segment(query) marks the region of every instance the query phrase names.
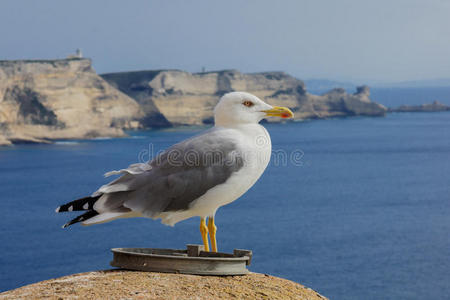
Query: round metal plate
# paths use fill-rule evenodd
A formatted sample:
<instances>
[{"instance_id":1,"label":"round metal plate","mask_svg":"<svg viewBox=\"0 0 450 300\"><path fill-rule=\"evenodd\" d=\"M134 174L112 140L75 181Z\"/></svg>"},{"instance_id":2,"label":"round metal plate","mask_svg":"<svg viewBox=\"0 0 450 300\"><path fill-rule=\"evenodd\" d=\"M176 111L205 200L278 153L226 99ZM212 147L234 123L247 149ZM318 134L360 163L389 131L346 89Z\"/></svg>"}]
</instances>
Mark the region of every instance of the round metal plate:
<instances>
[{"instance_id":1,"label":"round metal plate","mask_svg":"<svg viewBox=\"0 0 450 300\"><path fill-rule=\"evenodd\" d=\"M187 274L204 275L244 275L248 273L246 266L250 264L251 260L252 252L248 250L243 250L235 249L233 254L221 253L205 252L202 245L187 245L187 250L150 248L112 248L113 258L110 264L115 267L132 270Z\"/></svg>"}]
</instances>

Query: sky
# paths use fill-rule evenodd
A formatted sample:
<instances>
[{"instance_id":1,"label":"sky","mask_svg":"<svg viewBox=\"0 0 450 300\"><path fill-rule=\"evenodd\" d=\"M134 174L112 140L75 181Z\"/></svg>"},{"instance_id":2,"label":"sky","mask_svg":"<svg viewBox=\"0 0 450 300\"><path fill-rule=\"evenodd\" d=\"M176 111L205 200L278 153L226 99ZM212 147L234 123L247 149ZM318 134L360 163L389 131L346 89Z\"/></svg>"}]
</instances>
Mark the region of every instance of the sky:
<instances>
[{"instance_id":1,"label":"sky","mask_svg":"<svg viewBox=\"0 0 450 300\"><path fill-rule=\"evenodd\" d=\"M94 67L98 73L153 69L178 69L194 72L203 70L237 69L243 72L284 71L301 79L324 78L335 80L357 82L389 82L443 78L450 78L450 0L378 0L374 1L358 0L237 1L203 1L83 0L74 1L51 0L0 0L0 59L44 59L63 58L81 48L85 57L92 58Z\"/></svg>"}]
</instances>

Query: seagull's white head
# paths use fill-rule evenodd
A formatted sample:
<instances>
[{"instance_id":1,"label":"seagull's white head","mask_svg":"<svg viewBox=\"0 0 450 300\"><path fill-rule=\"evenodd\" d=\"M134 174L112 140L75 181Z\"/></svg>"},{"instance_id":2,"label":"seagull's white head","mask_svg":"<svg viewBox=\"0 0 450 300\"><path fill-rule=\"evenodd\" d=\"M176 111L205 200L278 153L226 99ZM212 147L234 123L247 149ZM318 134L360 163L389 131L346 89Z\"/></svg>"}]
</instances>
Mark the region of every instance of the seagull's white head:
<instances>
[{"instance_id":1,"label":"seagull's white head","mask_svg":"<svg viewBox=\"0 0 450 300\"><path fill-rule=\"evenodd\" d=\"M241 124L257 123L268 116L274 116L284 118L293 118L293 113L288 108L282 107L272 106L259 99L259 98L251 94L244 92L232 92L224 95L214 109L215 124L219 126L227 126Z\"/></svg>"}]
</instances>

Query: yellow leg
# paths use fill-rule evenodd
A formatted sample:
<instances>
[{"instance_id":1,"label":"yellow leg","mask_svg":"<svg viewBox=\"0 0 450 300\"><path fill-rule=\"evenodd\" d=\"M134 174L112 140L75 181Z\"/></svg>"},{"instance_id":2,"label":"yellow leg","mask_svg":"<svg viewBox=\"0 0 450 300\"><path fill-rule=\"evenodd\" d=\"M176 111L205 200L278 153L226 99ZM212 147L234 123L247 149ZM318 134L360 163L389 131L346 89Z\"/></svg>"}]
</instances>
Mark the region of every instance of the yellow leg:
<instances>
[{"instance_id":1,"label":"yellow leg","mask_svg":"<svg viewBox=\"0 0 450 300\"><path fill-rule=\"evenodd\" d=\"M208 219L208 226L210 238L212 250L212 252L217 252L217 248L216 235L217 228L215 225L213 216Z\"/></svg>"},{"instance_id":2,"label":"yellow leg","mask_svg":"<svg viewBox=\"0 0 450 300\"><path fill-rule=\"evenodd\" d=\"M205 218L201 218L200 225L200 233L201 233L204 246L205 250L209 252L208 234L208 227L206 226L206 222Z\"/></svg>"}]
</instances>

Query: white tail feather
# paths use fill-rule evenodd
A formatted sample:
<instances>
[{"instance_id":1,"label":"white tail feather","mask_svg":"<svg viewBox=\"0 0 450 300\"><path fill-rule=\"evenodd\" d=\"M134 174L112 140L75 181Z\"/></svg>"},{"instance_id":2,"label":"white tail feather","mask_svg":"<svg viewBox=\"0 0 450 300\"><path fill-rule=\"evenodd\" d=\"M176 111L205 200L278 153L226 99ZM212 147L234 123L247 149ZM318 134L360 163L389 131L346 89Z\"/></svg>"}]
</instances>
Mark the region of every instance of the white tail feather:
<instances>
[{"instance_id":1,"label":"white tail feather","mask_svg":"<svg viewBox=\"0 0 450 300\"><path fill-rule=\"evenodd\" d=\"M138 213L134 212L105 212L91 218L83 222L82 225L91 225L105 223L120 218L124 218L141 217L142 215Z\"/></svg>"}]
</instances>

